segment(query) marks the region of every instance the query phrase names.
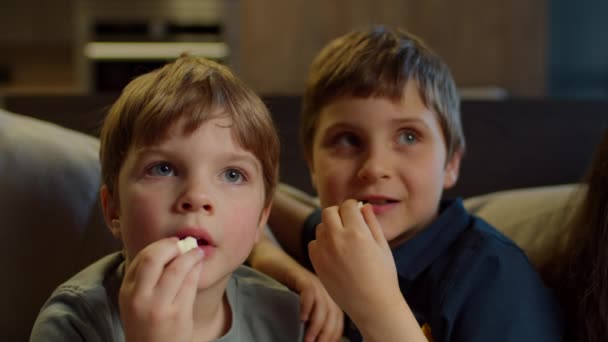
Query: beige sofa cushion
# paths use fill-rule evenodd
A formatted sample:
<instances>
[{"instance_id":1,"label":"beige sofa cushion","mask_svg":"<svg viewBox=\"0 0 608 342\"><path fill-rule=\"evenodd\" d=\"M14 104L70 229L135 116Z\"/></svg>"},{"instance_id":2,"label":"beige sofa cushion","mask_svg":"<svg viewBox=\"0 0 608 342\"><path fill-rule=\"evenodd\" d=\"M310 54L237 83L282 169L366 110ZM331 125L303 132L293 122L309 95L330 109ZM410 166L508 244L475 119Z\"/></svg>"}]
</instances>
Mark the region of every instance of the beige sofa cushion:
<instances>
[{"instance_id":1,"label":"beige sofa cushion","mask_svg":"<svg viewBox=\"0 0 608 342\"><path fill-rule=\"evenodd\" d=\"M469 198L464 201L465 206L472 213L484 219L513 240L524 250L536 268L542 272L551 260L564 250L569 233L568 224L584 194L584 188L577 184L558 185L502 191Z\"/></svg>"}]
</instances>

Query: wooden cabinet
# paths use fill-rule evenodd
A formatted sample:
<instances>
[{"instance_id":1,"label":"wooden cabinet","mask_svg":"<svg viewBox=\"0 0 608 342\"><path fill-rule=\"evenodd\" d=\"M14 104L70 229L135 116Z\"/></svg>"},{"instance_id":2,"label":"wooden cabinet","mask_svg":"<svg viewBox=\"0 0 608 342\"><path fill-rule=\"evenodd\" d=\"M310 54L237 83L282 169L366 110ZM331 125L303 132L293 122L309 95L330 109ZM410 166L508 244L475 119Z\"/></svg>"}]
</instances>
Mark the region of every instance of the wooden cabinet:
<instances>
[{"instance_id":1,"label":"wooden cabinet","mask_svg":"<svg viewBox=\"0 0 608 342\"><path fill-rule=\"evenodd\" d=\"M420 36L448 62L459 87L496 86L516 96L536 96L545 95L547 35L547 0L330 0L134 0L126 2L122 0L3 0L0 15L0 66L10 66L13 90L53 92L69 89L82 92L91 90L91 69L83 52L85 43L91 40L91 23L94 18L123 21L135 19L150 20L166 17L195 22L220 20L229 50L228 65L257 91L264 94L301 94L308 66L321 47L331 39L356 27L378 23L403 27Z\"/></svg>"},{"instance_id":2,"label":"wooden cabinet","mask_svg":"<svg viewBox=\"0 0 608 342\"><path fill-rule=\"evenodd\" d=\"M460 87L498 86L517 96L532 96L543 95L545 91L547 34L546 29L547 3L543 0L464 0L460 1L438 0L291 0L257 0L253 1L241 1L238 16L240 20L239 34L233 43L239 46L232 62L245 80L262 93L301 93L308 65L321 47L332 38L346 32L355 27L377 23L403 27L420 36L447 61Z\"/></svg>"}]
</instances>

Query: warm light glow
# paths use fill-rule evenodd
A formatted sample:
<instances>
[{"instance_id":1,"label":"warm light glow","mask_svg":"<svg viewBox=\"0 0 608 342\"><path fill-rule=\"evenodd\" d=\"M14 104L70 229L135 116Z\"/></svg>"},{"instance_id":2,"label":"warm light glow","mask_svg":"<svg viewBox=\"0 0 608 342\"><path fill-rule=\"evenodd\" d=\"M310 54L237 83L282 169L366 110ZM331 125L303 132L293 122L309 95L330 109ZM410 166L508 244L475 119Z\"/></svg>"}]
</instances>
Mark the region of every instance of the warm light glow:
<instances>
[{"instance_id":1,"label":"warm light glow","mask_svg":"<svg viewBox=\"0 0 608 342\"><path fill-rule=\"evenodd\" d=\"M204 57L211 59L223 59L227 57L229 52L228 46L224 43L216 42L91 42L86 44L84 51L87 57L96 60L160 60L176 58L181 54L186 52L192 55Z\"/></svg>"}]
</instances>

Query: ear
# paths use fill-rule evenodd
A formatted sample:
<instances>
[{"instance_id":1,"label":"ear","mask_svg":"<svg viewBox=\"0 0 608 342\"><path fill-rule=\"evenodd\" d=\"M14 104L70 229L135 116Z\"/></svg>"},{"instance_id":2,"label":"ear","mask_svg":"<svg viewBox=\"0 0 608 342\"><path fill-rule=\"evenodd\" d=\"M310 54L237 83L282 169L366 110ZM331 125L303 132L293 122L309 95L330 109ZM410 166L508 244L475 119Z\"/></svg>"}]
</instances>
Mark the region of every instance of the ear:
<instances>
[{"instance_id":1,"label":"ear","mask_svg":"<svg viewBox=\"0 0 608 342\"><path fill-rule=\"evenodd\" d=\"M269 205L267 207L262 210L259 221L258 226L255 233L254 240L257 243L264 232L272 205L272 200Z\"/></svg>"},{"instance_id":2,"label":"ear","mask_svg":"<svg viewBox=\"0 0 608 342\"><path fill-rule=\"evenodd\" d=\"M460 164L462 157L463 153L461 149L455 151L451 158L447 161L446 166L444 172L444 181L443 188L448 189L454 186L457 181L459 176Z\"/></svg>"},{"instance_id":3,"label":"ear","mask_svg":"<svg viewBox=\"0 0 608 342\"><path fill-rule=\"evenodd\" d=\"M310 176L311 180L311 183L315 191L318 192L317 187L317 181L315 172L311 169L309 169Z\"/></svg>"},{"instance_id":4,"label":"ear","mask_svg":"<svg viewBox=\"0 0 608 342\"><path fill-rule=\"evenodd\" d=\"M100 192L102 208L105 221L113 236L118 239L122 240L121 228L119 218L119 213L118 209L117 204L110 192L107 186L104 184L101 188Z\"/></svg>"},{"instance_id":5,"label":"ear","mask_svg":"<svg viewBox=\"0 0 608 342\"><path fill-rule=\"evenodd\" d=\"M306 153L306 161L309 173L311 183L315 191L317 191L317 180L312 161L311 156Z\"/></svg>"}]
</instances>

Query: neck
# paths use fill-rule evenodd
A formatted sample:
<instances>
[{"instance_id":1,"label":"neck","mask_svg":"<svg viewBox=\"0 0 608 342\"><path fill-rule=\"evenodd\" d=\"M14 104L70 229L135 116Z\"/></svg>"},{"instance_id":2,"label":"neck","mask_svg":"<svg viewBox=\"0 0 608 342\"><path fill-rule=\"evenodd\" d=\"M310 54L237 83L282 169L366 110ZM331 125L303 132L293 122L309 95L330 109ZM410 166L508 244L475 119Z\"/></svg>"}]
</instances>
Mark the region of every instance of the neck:
<instances>
[{"instance_id":1,"label":"neck","mask_svg":"<svg viewBox=\"0 0 608 342\"><path fill-rule=\"evenodd\" d=\"M226 288L229 277L207 289L199 290L196 296L193 315L194 323L194 336L196 341L213 341L225 335L230 329L232 322L232 314L226 292Z\"/></svg>"}]
</instances>

